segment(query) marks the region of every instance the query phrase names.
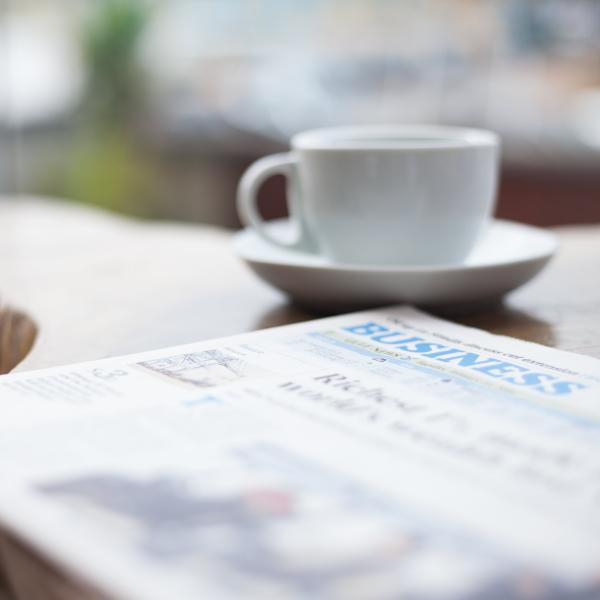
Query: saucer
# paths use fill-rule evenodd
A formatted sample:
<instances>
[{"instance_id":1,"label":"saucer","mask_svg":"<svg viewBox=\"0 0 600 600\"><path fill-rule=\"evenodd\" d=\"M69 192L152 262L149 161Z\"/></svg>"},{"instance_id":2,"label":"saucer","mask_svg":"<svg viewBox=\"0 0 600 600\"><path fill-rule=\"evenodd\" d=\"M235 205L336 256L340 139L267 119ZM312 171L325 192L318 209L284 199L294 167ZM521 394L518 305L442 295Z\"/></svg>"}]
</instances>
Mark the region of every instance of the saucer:
<instances>
[{"instance_id":1,"label":"saucer","mask_svg":"<svg viewBox=\"0 0 600 600\"><path fill-rule=\"evenodd\" d=\"M428 306L446 306L494 301L530 280L545 266L558 247L557 237L551 232L527 225L494 219L487 228L465 262L457 265L421 266L379 266L340 264L321 256L280 248L266 242L249 228L234 235L234 250L261 279L284 292L300 304L319 310L346 310L386 304L407 303ZM284 238L289 234L289 223L285 220L271 221L267 226L274 235Z\"/></svg>"}]
</instances>

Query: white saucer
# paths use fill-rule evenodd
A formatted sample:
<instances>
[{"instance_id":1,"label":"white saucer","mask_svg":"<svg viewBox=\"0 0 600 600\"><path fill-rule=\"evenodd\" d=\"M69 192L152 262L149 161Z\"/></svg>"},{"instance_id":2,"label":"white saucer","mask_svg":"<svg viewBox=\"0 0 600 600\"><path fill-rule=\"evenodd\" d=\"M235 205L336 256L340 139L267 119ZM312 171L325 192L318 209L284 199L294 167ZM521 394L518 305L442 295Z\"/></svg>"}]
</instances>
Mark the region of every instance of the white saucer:
<instances>
[{"instance_id":1,"label":"white saucer","mask_svg":"<svg viewBox=\"0 0 600 600\"><path fill-rule=\"evenodd\" d=\"M337 264L323 257L275 247L262 239L250 228L234 235L234 250L263 280L283 291L299 303L321 310L341 310L404 302L428 306L442 306L493 301L528 281L542 269L557 249L558 243L555 235L545 230L526 225L494 219L464 264L459 265L419 267L413 266L374 266ZM288 223L284 221L273 221L267 225L275 235L286 236Z\"/></svg>"}]
</instances>

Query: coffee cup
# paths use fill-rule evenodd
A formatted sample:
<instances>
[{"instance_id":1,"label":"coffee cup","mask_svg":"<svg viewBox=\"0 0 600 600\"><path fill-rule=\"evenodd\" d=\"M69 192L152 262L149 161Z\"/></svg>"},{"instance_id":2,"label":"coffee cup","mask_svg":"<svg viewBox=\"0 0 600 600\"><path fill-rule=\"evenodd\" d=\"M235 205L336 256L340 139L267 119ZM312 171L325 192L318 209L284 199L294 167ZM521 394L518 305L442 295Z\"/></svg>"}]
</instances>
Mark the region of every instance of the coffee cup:
<instances>
[{"instance_id":1,"label":"coffee cup","mask_svg":"<svg viewBox=\"0 0 600 600\"><path fill-rule=\"evenodd\" d=\"M493 210L498 177L499 145L497 135L487 130L431 125L379 125L342 127L312 130L295 135L291 141L291 151L262 158L251 165L239 181L237 201L238 211L243 223L272 245L304 252L320 254L337 263L344 264L418 266L462 263L473 247ZM257 192L266 179L282 173L287 179L287 199L290 216L298 235L292 240L279 239L261 217L257 205Z\"/></svg>"}]
</instances>

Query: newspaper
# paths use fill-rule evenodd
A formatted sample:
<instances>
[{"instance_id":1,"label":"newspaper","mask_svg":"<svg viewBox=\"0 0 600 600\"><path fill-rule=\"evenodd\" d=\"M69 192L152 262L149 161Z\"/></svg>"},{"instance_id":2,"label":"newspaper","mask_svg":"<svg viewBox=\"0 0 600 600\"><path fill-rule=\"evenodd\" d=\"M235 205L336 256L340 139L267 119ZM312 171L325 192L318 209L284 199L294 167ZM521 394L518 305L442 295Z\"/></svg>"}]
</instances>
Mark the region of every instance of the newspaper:
<instances>
[{"instance_id":1,"label":"newspaper","mask_svg":"<svg viewBox=\"0 0 600 600\"><path fill-rule=\"evenodd\" d=\"M600 598L600 361L444 322L409 307L394 307L325 319L152 352L0 377L0 522L37 551L109 597L144 599L229 598L465 599Z\"/></svg>"}]
</instances>

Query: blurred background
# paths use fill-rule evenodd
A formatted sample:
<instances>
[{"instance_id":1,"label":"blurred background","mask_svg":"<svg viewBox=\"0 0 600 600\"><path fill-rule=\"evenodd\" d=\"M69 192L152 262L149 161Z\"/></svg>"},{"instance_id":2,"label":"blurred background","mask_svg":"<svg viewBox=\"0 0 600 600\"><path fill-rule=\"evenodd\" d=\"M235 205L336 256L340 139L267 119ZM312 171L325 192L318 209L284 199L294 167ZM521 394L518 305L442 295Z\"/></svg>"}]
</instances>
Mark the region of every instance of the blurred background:
<instances>
[{"instance_id":1,"label":"blurred background","mask_svg":"<svg viewBox=\"0 0 600 600\"><path fill-rule=\"evenodd\" d=\"M247 165L261 155L285 149L290 135L307 128L340 124L430 122L487 127L500 133L503 140L503 176L498 212L502 216L542 225L600 221L600 1L593 0L0 0L0 193L55 196L148 218L171 218L237 227L234 202L236 182ZM274 215L282 211L283 182L274 179L263 190L267 211Z\"/></svg>"}]
</instances>

